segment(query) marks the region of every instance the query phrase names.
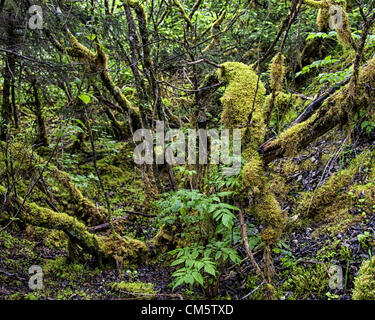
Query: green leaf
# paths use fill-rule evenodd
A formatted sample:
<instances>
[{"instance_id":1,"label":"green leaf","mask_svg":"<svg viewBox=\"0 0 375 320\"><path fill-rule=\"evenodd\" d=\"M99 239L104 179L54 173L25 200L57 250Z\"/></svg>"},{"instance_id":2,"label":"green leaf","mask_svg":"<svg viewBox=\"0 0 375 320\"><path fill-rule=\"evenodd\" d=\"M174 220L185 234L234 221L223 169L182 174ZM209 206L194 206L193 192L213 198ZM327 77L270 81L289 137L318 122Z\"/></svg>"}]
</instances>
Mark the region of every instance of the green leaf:
<instances>
[{"instance_id":1,"label":"green leaf","mask_svg":"<svg viewBox=\"0 0 375 320\"><path fill-rule=\"evenodd\" d=\"M188 259L186 259L185 263L188 268L191 268L193 266L194 260Z\"/></svg>"},{"instance_id":2,"label":"green leaf","mask_svg":"<svg viewBox=\"0 0 375 320\"><path fill-rule=\"evenodd\" d=\"M210 264L206 264L204 268L204 270L205 272L210 274L214 276L216 275L216 271L214 267Z\"/></svg>"},{"instance_id":3,"label":"green leaf","mask_svg":"<svg viewBox=\"0 0 375 320\"><path fill-rule=\"evenodd\" d=\"M175 266L181 264L185 262L185 259L183 258L179 259L178 259L172 262L171 265L171 266Z\"/></svg>"},{"instance_id":4,"label":"green leaf","mask_svg":"<svg viewBox=\"0 0 375 320\"><path fill-rule=\"evenodd\" d=\"M204 279L203 279L202 275L198 272L197 271L193 271L192 276L193 274L194 279L200 284L203 286Z\"/></svg>"},{"instance_id":5,"label":"green leaf","mask_svg":"<svg viewBox=\"0 0 375 320\"><path fill-rule=\"evenodd\" d=\"M194 283L194 278L192 274L187 274L189 275L186 275L185 279L186 279L185 281L190 284L193 285Z\"/></svg>"},{"instance_id":6,"label":"green leaf","mask_svg":"<svg viewBox=\"0 0 375 320\"><path fill-rule=\"evenodd\" d=\"M86 38L92 41L93 40L95 40L96 36L95 34L90 34L92 35L87 35Z\"/></svg>"},{"instance_id":7,"label":"green leaf","mask_svg":"<svg viewBox=\"0 0 375 320\"><path fill-rule=\"evenodd\" d=\"M261 240L257 237L252 237L254 238L249 239L249 242L248 240L250 250L253 250L260 241Z\"/></svg>"},{"instance_id":8,"label":"green leaf","mask_svg":"<svg viewBox=\"0 0 375 320\"><path fill-rule=\"evenodd\" d=\"M233 225L233 220L228 214L224 214L222 217L222 221L223 225L227 227L227 228L231 228Z\"/></svg>"},{"instance_id":9,"label":"green leaf","mask_svg":"<svg viewBox=\"0 0 375 320\"><path fill-rule=\"evenodd\" d=\"M199 271L204 267L204 263L200 261L197 261L195 264L195 268Z\"/></svg>"},{"instance_id":10,"label":"green leaf","mask_svg":"<svg viewBox=\"0 0 375 320\"><path fill-rule=\"evenodd\" d=\"M222 255L222 252L221 251L217 251L215 256L215 260L219 260Z\"/></svg>"},{"instance_id":11,"label":"green leaf","mask_svg":"<svg viewBox=\"0 0 375 320\"><path fill-rule=\"evenodd\" d=\"M178 278L174 284L172 288L173 291L176 287L177 287L184 283L184 278Z\"/></svg>"},{"instance_id":12,"label":"green leaf","mask_svg":"<svg viewBox=\"0 0 375 320\"><path fill-rule=\"evenodd\" d=\"M86 94L82 94L78 96L80 100L81 100L87 105L89 102L90 104L91 98L89 95Z\"/></svg>"},{"instance_id":13,"label":"green leaf","mask_svg":"<svg viewBox=\"0 0 375 320\"><path fill-rule=\"evenodd\" d=\"M221 206L222 207L229 209L236 210L234 211L239 211L239 208L235 206L225 203L222 203Z\"/></svg>"},{"instance_id":14,"label":"green leaf","mask_svg":"<svg viewBox=\"0 0 375 320\"><path fill-rule=\"evenodd\" d=\"M234 192L230 191L222 191L224 192L217 193L217 196L221 197L225 197L230 195Z\"/></svg>"},{"instance_id":15,"label":"green leaf","mask_svg":"<svg viewBox=\"0 0 375 320\"><path fill-rule=\"evenodd\" d=\"M85 127L85 124L79 119L74 119L74 121L75 121L80 125L83 127ZM82 130L81 127L80 129Z\"/></svg>"}]
</instances>

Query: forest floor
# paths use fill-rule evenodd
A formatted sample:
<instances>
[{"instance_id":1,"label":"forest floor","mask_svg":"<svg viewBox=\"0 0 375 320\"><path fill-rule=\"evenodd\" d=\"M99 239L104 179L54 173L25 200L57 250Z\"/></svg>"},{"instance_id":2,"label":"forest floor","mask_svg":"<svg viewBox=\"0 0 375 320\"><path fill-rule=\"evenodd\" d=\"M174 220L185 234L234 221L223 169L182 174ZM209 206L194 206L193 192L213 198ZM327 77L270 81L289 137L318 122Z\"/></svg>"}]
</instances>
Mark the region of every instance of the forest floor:
<instances>
[{"instance_id":1,"label":"forest floor","mask_svg":"<svg viewBox=\"0 0 375 320\"><path fill-rule=\"evenodd\" d=\"M197 290L192 291L179 289L172 292L170 285L173 268L167 266L160 263L140 266L130 272L113 269L101 269L94 259L88 259L83 263L68 263L66 250L51 249L40 242L33 241L25 232L11 233L2 230L0 234L1 241L0 246L0 299L62 299L66 300L95 299L105 300L110 299L187 299L202 298L202 293ZM333 293L342 299L350 299L353 286L353 281L363 261L369 258L368 249L361 244L358 237L366 232L375 233L375 214L368 221L360 223L352 227L344 234L340 234L333 238L327 234L321 235L317 238L312 236L314 230L313 226L303 230L289 234L284 244L289 248L286 252L275 254L275 267L278 273L277 284L282 287L292 279L303 274L290 272L291 263L316 270L315 265L321 263L316 257L327 257L341 266L346 280L344 289L340 290L335 289ZM240 299L250 292L249 279L244 275L248 273L252 274L250 264L246 262L240 267L232 268L233 272L228 271L222 276L218 299ZM315 284L310 286L312 280L307 273L299 286L294 288L302 295L297 298L314 299L325 299L325 290L330 291L324 284ZM139 290L140 295L135 291L133 295L120 292L112 287L114 283L121 283L121 281L139 283L152 283L152 292L156 292L150 296L141 294L148 291ZM29 288L28 282L30 277L27 269L32 265L41 265L46 272L44 276L44 288L40 291L34 291ZM342 243L353 251L349 260L345 260L336 249ZM287 299L296 292L290 291L283 291L280 298ZM286 271L285 278L282 271Z\"/></svg>"},{"instance_id":2,"label":"forest floor","mask_svg":"<svg viewBox=\"0 0 375 320\"><path fill-rule=\"evenodd\" d=\"M217 293L204 292L199 288L178 287L173 292L170 285L174 268L168 265L168 253L151 260L146 264L124 268L102 267L90 255L84 255L81 261L69 262L66 246L58 233L39 228L20 229L9 227L0 232L0 299L62 299L66 300L95 299L194 299L202 298L229 299L261 299L260 281L256 276L241 244L236 246L244 263L240 265L229 265L221 274ZM375 214L365 215L359 206L349 210L352 216L357 217L340 232L330 230L326 224L312 219L296 227L289 228L273 253L276 273L275 280L275 297L279 299L351 299L354 280L363 261L369 259L373 252L375 229ZM345 159L338 157L329 163L317 161L325 150L329 153L343 142L343 136L333 140L326 137L316 142L299 158L274 161L273 170L282 171L286 161L297 164L307 160L318 163L307 170L303 165L289 173L288 184L290 197L280 201L281 207L289 212L289 218L293 223L293 212L298 203L298 195L302 192L310 192L323 183L334 173L345 168L352 159L363 150L375 148L373 139L361 137L349 147L356 152L348 152ZM131 217L130 221L124 222L134 229L133 235L142 235L146 239L150 239L155 231L147 218ZM28 270L31 265L40 265L43 270L43 289L34 291L29 288L29 278ZM343 276L343 289L330 289L329 283L331 275L329 268L333 264L341 267ZM253 226L252 232L258 234L261 227L253 217L248 217L248 223ZM257 262L262 265L262 248L255 248L254 252ZM361 183L362 175L356 175L351 183ZM122 190L124 196L130 190ZM137 202L137 197L131 201Z\"/></svg>"}]
</instances>

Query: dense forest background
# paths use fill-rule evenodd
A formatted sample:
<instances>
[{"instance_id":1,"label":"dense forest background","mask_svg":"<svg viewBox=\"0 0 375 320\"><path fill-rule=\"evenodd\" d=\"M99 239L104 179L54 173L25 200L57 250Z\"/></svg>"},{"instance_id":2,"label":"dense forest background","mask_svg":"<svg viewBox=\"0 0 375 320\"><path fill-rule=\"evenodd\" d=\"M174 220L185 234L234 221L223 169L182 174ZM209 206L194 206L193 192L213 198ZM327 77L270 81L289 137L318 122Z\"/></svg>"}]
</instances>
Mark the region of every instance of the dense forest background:
<instances>
[{"instance_id":1,"label":"dense forest background","mask_svg":"<svg viewBox=\"0 0 375 320\"><path fill-rule=\"evenodd\" d=\"M297 0L287 1L265 0L246 1L164 0L17 1L0 0L0 109L0 299L7 299L330 299L375 299L374 239L375 229L375 0ZM241 169L236 174L226 175L223 163L156 162L137 164L134 157L139 129L165 133L230 129L241 129ZM173 150L178 140L172 134L163 146L152 145L152 154L164 159L165 149ZM210 139L206 151L210 156L214 147ZM199 156L198 143L192 154Z\"/></svg>"}]
</instances>

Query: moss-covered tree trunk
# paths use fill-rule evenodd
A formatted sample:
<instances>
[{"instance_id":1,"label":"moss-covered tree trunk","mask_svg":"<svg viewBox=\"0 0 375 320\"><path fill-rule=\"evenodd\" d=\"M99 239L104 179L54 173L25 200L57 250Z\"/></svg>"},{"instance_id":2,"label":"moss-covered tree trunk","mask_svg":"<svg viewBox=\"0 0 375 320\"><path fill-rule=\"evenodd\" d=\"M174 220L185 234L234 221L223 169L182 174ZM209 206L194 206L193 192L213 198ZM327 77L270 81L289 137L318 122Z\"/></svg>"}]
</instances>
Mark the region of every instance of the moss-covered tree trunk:
<instances>
[{"instance_id":1,"label":"moss-covered tree trunk","mask_svg":"<svg viewBox=\"0 0 375 320\"><path fill-rule=\"evenodd\" d=\"M103 236L98 236L89 232L85 224L74 217L62 212L56 212L48 208L42 207L34 203L30 203L19 197L7 192L5 188L0 185L0 197L7 200L5 203L5 209L9 211L15 218L19 218L24 224L62 231L66 233L70 240L87 252L98 258L99 261L116 262L126 262L131 263L145 259L148 254L148 248L145 243L138 240L127 238L114 238Z\"/></svg>"}]
</instances>

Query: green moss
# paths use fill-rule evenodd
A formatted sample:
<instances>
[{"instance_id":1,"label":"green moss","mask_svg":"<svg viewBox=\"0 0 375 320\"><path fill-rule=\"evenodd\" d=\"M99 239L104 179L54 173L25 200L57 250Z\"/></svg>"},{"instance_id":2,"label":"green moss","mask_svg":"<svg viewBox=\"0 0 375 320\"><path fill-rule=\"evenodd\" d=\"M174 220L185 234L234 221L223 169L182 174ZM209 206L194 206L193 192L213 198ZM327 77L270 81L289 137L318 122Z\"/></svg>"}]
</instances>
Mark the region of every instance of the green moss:
<instances>
[{"instance_id":1,"label":"green moss","mask_svg":"<svg viewBox=\"0 0 375 320\"><path fill-rule=\"evenodd\" d=\"M74 36L68 31L68 36L71 47L66 49L67 54L77 59L82 62L87 63L95 72L100 71L100 76L103 83L123 109L125 111L129 111L131 115L135 115L135 119L139 117L139 109L133 106L131 102L127 99L120 88L115 85L110 74L108 70L108 57L104 51L102 46L96 38L96 42L97 52L95 53L90 50L78 41L76 37Z\"/></svg>"},{"instance_id":2,"label":"green moss","mask_svg":"<svg viewBox=\"0 0 375 320\"><path fill-rule=\"evenodd\" d=\"M345 10L345 7L342 7L342 13L343 11L342 18L342 26L336 29L339 42L343 45L344 48L351 48L355 49L356 47L354 40L351 33L350 26L350 22L347 14Z\"/></svg>"},{"instance_id":3,"label":"green moss","mask_svg":"<svg viewBox=\"0 0 375 320\"><path fill-rule=\"evenodd\" d=\"M271 173L269 178L270 184L270 192L272 192L276 197L279 201L286 201L288 198L288 194L291 190L293 188L291 184L288 184L286 178L281 176L278 174Z\"/></svg>"},{"instance_id":4,"label":"green moss","mask_svg":"<svg viewBox=\"0 0 375 320\"><path fill-rule=\"evenodd\" d=\"M154 288L154 284L150 283L136 282L127 282L123 281L121 282L117 282L112 284L112 289L118 292L123 295L133 297L131 298L144 299L150 299L155 298L157 292Z\"/></svg>"},{"instance_id":5,"label":"green moss","mask_svg":"<svg viewBox=\"0 0 375 320\"><path fill-rule=\"evenodd\" d=\"M296 155L300 151L299 146L299 141L303 138L304 134L304 132L311 122L312 123L316 118L316 114L314 114L310 119L304 122L295 125L286 130L282 133L279 136L275 141L276 144L279 140L281 143L282 149L285 150L285 154L288 158L289 157Z\"/></svg>"},{"instance_id":6,"label":"green moss","mask_svg":"<svg viewBox=\"0 0 375 320\"><path fill-rule=\"evenodd\" d=\"M180 1L176 0L172 0L172 2L180 12L183 18L187 24L187 26L191 29L192 29L192 25L191 21L184 8Z\"/></svg>"},{"instance_id":7,"label":"green moss","mask_svg":"<svg viewBox=\"0 0 375 320\"><path fill-rule=\"evenodd\" d=\"M74 216L90 225L94 225L106 222L107 213L105 209L96 206L91 200L83 196L81 191L77 188L68 174L60 170L55 165L50 165L45 170L45 180L48 190L48 196L49 200L58 210ZM17 186L17 192L22 197L26 195L29 187L28 180L32 179L38 169L44 166L45 160L33 152L25 154L20 150L24 150L24 145L17 143L12 143L9 147L9 152L12 156L14 162L13 166L18 168L20 174L24 179ZM33 191L28 198L28 202L39 202L46 197L46 186L41 183L37 183ZM0 157L0 166L3 164Z\"/></svg>"},{"instance_id":8,"label":"green moss","mask_svg":"<svg viewBox=\"0 0 375 320\"><path fill-rule=\"evenodd\" d=\"M300 167L292 160L285 160L282 167L282 174L286 176L287 177L292 175L296 173L296 172L300 170Z\"/></svg>"},{"instance_id":9,"label":"green moss","mask_svg":"<svg viewBox=\"0 0 375 320\"><path fill-rule=\"evenodd\" d=\"M353 83L348 84L327 99L319 109L307 120L289 128L279 135L279 137L267 144L267 149L280 148L279 154L284 154L287 156L294 156L312 140L312 133L317 132L325 132L325 128L329 129L336 125L348 123L348 119L354 119L354 113L361 111L362 113L367 112L371 114L370 106L371 106L375 97L375 90L368 90L368 86L375 86L375 58L371 58L364 67L360 69L358 83L353 97ZM354 103L348 102L348 98L353 98L351 99Z\"/></svg>"},{"instance_id":10,"label":"green moss","mask_svg":"<svg viewBox=\"0 0 375 320\"><path fill-rule=\"evenodd\" d=\"M144 261L146 260L149 254L148 248L146 244L142 241L130 238L115 238L112 236L103 236L98 239L99 248L105 253L107 257L112 257L121 265Z\"/></svg>"},{"instance_id":11,"label":"green moss","mask_svg":"<svg viewBox=\"0 0 375 320\"><path fill-rule=\"evenodd\" d=\"M86 47L79 42L75 36L71 34L72 33L68 31L67 33L69 41L72 47L66 49L67 53L72 56L77 58L81 61L84 62L91 64L95 64L96 58L96 54L91 51Z\"/></svg>"},{"instance_id":12,"label":"green moss","mask_svg":"<svg viewBox=\"0 0 375 320\"><path fill-rule=\"evenodd\" d=\"M355 49L356 46L351 33L349 19L346 10L347 5L345 1L326 0L320 1L305 0L304 2L308 5L315 8L319 9L318 17L317 18L317 23L320 31L328 29L329 20L331 17L329 13L330 7L334 5L340 7L342 11L342 15L341 24L336 24L336 29L339 42L343 45L344 48L351 48Z\"/></svg>"},{"instance_id":13,"label":"green moss","mask_svg":"<svg viewBox=\"0 0 375 320\"><path fill-rule=\"evenodd\" d=\"M39 300L39 298L35 295L32 293L27 294L24 298L24 300Z\"/></svg>"},{"instance_id":14,"label":"green moss","mask_svg":"<svg viewBox=\"0 0 375 320\"><path fill-rule=\"evenodd\" d=\"M52 183L55 196L61 211L66 212L86 222L91 225L94 225L105 222L107 214L105 210L94 205L88 198L84 197L81 191L76 187L68 174L59 170L53 166L50 170L50 174L49 179Z\"/></svg>"},{"instance_id":15,"label":"green moss","mask_svg":"<svg viewBox=\"0 0 375 320\"><path fill-rule=\"evenodd\" d=\"M314 264L316 265L306 267L302 266L297 266L293 268L290 272L290 276L286 278L282 285L278 288L277 292L276 297L279 298L287 292L293 292L287 299L294 300L299 300L311 298L325 299L325 294L329 289L329 279L326 267L322 264Z\"/></svg>"},{"instance_id":16,"label":"green moss","mask_svg":"<svg viewBox=\"0 0 375 320\"><path fill-rule=\"evenodd\" d=\"M281 114L285 113L288 109L289 107L293 106L295 98L296 98L295 95L292 96L283 92L277 92L275 95L274 101L274 105L278 110L280 114ZM266 97L265 102L265 106L269 106L272 98L272 94Z\"/></svg>"},{"instance_id":17,"label":"green moss","mask_svg":"<svg viewBox=\"0 0 375 320\"><path fill-rule=\"evenodd\" d=\"M30 226L30 225L26 227L26 233L33 241L40 242L44 243L45 246L51 249L66 249L68 242L68 238L66 234L62 231L48 229L46 228Z\"/></svg>"},{"instance_id":18,"label":"green moss","mask_svg":"<svg viewBox=\"0 0 375 320\"><path fill-rule=\"evenodd\" d=\"M370 260L364 261L358 273L358 275L355 279L354 283L354 287L352 296L353 300L375 300L375 258L374 256L370 262Z\"/></svg>"},{"instance_id":19,"label":"green moss","mask_svg":"<svg viewBox=\"0 0 375 320\"><path fill-rule=\"evenodd\" d=\"M265 130L265 108L263 107L265 91L264 85L259 80L258 92L256 89L258 81L258 77L251 67L241 63L233 62L229 62L222 64L223 68L218 70L218 78L227 82L227 87L221 101L223 106L223 110L221 120L228 128L239 128L247 123L249 115L251 114L251 124L248 129L243 129L245 139L246 151L244 152L245 164L242 175L242 187L244 195L249 194L254 201L254 207L250 210L258 216L265 225L264 233L262 236L264 241L267 245L271 245L277 242L281 234L286 222L286 218L273 194L270 191L264 171L263 162L259 154L255 151L264 138Z\"/></svg>"},{"instance_id":20,"label":"green moss","mask_svg":"<svg viewBox=\"0 0 375 320\"><path fill-rule=\"evenodd\" d=\"M48 260L42 267L43 271L47 277L58 277L64 280L68 280L73 282L82 275L84 268L82 264L72 263L68 263L67 258L65 257L59 257L54 260Z\"/></svg>"},{"instance_id":21,"label":"green moss","mask_svg":"<svg viewBox=\"0 0 375 320\"><path fill-rule=\"evenodd\" d=\"M14 293L6 297L6 300L20 300L21 298L21 293L19 292L15 292L17 293Z\"/></svg>"},{"instance_id":22,"label":"green moss","mask_svg":"<svg viewBox=\"0 0 375 320\"><path fill-rule=\"evenodd\" d=\"M318 29L323 32L327 31L329 27L329 21L330 17L329 10L328 8L320 8L318 12L317 21Z\"/></svg>"},{"instance_id":23,"label":"green moss","mask_svg":"<svg viewBox=\"0 0 375 320\"><path fill-rule=\"evenodd\" d=\"M339 251L339 258L340 260L351 261L352 257L352 251L350 247L343 244L342 244Z\"/></svg>"},{"instance_id":24,"label":"green moss","mask_svg":"<svg viewBox=\"0 0 375 320\"><path fill-rule=\"evenodd\" d=\"M246 289L250 292L251 292L257 288L260 285L261 281L259 281L259 277L254 275L250 275L247 277L246 284ZM249 298L249 299L254 300L263 300L264 298L263 294L263 290L260 288L254 292Z\"/></svg>"},{"instance_id":25,"label":"green moss","mask_svg":"<svg viewBox=\"0 0 375 320\"><path fill-rule=\"evenodd\" d=\"M262 222L266 226L262 233L262 240L265 244L269 245L273 245L277 243L284 229L285 229L287 217L286 216L286 212L282 211L278 202L273 194L268 190L257 200L255 208L256 215L260 217Z\"/></svg>"},{"instance_id":26,"label":"green moss","mask_svg":"<svg viewBox=\"0 0 375 320\"><path fill-rule=\"evenodd\" d=\"M258 77L254 71L248 66L242 63L234 62L225 62L218 71L218 78L226 82L227 86L221 101L223 107L223 111L221 117L221 121L225 124L227 128L239 128L247 123L250 113L252 113L252 125L248 128L243 130L246 134L246 145L253 150L261 143L264 137L266 128L264 122L265 115L263 106L265 93L265 89L263 84L260 80L258 91L256 90ZM255 103L253 109L253 102L256 93Z\"/></svg>"},{"instance_id":27,"label":"green moss","mask_svg":"<svg viewBox=\"0 0 375 320\"><path fill-rule=\"evenodd\" d=\"M0 245L1 247L5 247L7 249L11 249L19 242L18 239L13 237L12 235L5 231L1 231L0 234Z\"/></svg>"},{"instance_id":28,"label":"green moss","mask_svg":"<svg viewBox=\"0 0 375 320\"><path fill-rule=\"evenodd\" d=\"M244 166L242 174L243 187L253 189L262 185L265 183L265 178L264 174L263 163L261 157L256 153L255 155L248 160Z\"/></svg>"},{"instance_id":29,"label":"green moss","mask_svg":"<svg viewBox=\"0 0 375 320\"><path fill-rule=\"evenodd\" d=\"M254 205L251 211L258 217L265 226L265 228L262 233L262 239L265 244L269 245L276 244L286 224L286 214L280 208L279 204L271 190L266 178L261 157L257 153L247 161L244 167L242 175L242 185L244 194L249 193Z\"/></svg>"},{"instance_id":30,"label":"green moss","mask_svg":"<svg viewBox=\"0 0 375 320\"><path fill-rule=\"evenodd\" d=\"M282 53L278 52L274 57L271 62L270 69L270 86L272 90L276 91L280 91L282 90L282 86L285 74L285 70L284 63L285 58Z\"/></svg>"},{"instance_id":31,"label":"green moss","mask_svg":"<svg viewBox=\"0 0 375 320\"><path fill-rule=\"evenodd\" d=\"M329 8L331 4L329 2L331 1L323 0L319 1L311 0L304 0L304 3L311 7L319 9L324 8Z\"/></svg>"},{"instance_id":32,"label":"green moss","mask_svg":"<svg viewBox=\"0 0 375 320\"><path fill-rule=\"evenodd\" d=\"M373 151L365 150L350 162L348 168L335 173L321 186L311 192L304 192L300 194L299 203L294 212L303 217L310 216L314 217L314 220L322 225L313 234L318 235L319 233L328 231L334 234L338 232L343 232L350 226L359 222L363 217L361 214L353 216L349 210L354 210L359 211L365 214L372 214L372 207L375 203L373 192L373 188L375 184L375 180L372 176L375 152ZM362 183L355 182L353 178L360 170L368 172L362 179Z\"/></svg>"},{"instance_id":33,"label":"green moss","mask_svg":"<svg viewBox=\"0 0 375 320\"><path fill-rule=\"evenodd\" d=\"M226 11L224 10L218 18L214 21L210 27L210 32L212 39L208 46L203 49L202 52L205 53L215 45L218 46L220 45L220 36L217 35L217 34L219 30L220 26L224 20L226 15Z\"/></svg>"}]
</instances>

